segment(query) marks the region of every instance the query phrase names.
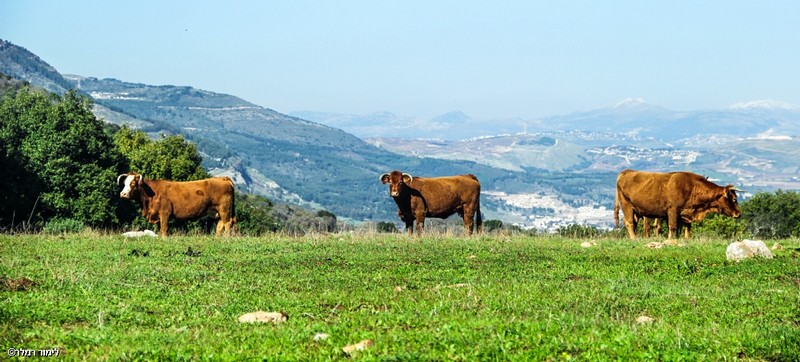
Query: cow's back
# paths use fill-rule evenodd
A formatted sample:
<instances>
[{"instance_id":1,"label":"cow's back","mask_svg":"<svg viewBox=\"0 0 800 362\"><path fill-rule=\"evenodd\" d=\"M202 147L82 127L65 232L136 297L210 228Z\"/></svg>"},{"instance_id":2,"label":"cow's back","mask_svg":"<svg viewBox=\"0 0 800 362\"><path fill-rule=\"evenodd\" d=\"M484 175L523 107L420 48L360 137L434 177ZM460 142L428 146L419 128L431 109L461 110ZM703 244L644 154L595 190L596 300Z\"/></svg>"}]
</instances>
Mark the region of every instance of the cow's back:
<instances>
[{"instance_id":1,"label":"cow's back","mask_svg":"<svg viewBox=\"0 0 800 362\"><path fill-rule=\"evenodd\" d=\"M665 173L625 170L619 174L617 181L618 196L622 198L621 202L626 202L632 205L637 214L649 217L665 217L668 206L668 201L664 196L670 181L671 173Z\"/></svg>"},{"instance_id":2,"label":"cow's back","mask_svg":"<svg viewBox=\"0 0 800 362\"><path fill-rule=\"evenodd\" d=\"M160 185L162 195L161 200L169 200L173 214L176 218L183 219L194 219L215 213L221 208L229 210L233 207L234 188L232 183L229 178L211 178L203 180L182 182L176 182L162 181L162 185Z\"/></svg>"},{"instance_id":3,"label":"cow's back","mask_svg":"<svg viewBox=\"0 0 800 362\"><path fill-rule=\"evenodd\" d=\"M453 214L465 203L476 202L479 197L480 191L480 183L474 175L463 175L429 178L418 177L414 179L410 187L419 192L419 196L412 193L412 198L417 197L422 199L429 215L436 217L440 216L445 217Z\"/></svg>"}]
</instances>

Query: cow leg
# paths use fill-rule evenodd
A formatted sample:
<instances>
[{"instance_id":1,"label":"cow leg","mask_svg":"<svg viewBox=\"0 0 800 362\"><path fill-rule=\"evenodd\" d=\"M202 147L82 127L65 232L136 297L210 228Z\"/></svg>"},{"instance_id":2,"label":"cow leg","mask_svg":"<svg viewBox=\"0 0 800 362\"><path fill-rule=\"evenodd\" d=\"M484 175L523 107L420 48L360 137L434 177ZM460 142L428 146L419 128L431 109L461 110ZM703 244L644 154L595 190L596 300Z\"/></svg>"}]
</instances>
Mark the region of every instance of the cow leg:
<instances>
[{"instance_id":1,"label":"cow leg","mask_svg":"<svg viewBox=\"0 0 800 362\"><path fill-rule=\"evenodd\" d=\"M465 226L466 231L468 235L472 235L473 233L473 227L474 227L473 223L475 211L471 208L467 207L465 207L462 216Z\"/></svg>"},{"instance_id":2,"label":"cow leg","mask_svg":"<svg viewBox=\"0 0 800 362\"><path fill-rule=\"evenodd\" d=\"M417 233L418 236L422 236L424 229L424 216L417 216L416 219L416 223L415 225Z\"/></svg>"},{"instance_id":3,"label":"cow leg","mask_svg":"<svg viewBox=\"0 0 800 362\"><path fill-rule=\"evenodd\" d=\"M654 235L657 239L658 238L660 234L661 222L661 218L656 218L654 219L653 220L653 225Z\"/></svg>"},{"instance_id":4,"label":"cow leg","mask_svg":"<svg viewBox=\"0 0 800 362\"><path fill-rule=\"evenodd\" d=\"M409 235L413 235L414 227L414 220L412 219L410 220L403 220L405 224L406 230Z\"/></svg>"},{"instance_id":5,"label":"cow leg","mask_svg":"<svg viewBox=\"0 0 800 362\"><path fill-rule=\"evenodd\" d=\"M676 235L678 224L680 221L680 214L677 209L668 209L668 236L667 240L672 240Z\"/></svg>"},{"instance_id":6,"label":"cow leg","mask_svg":"<svg viewBox=\"0 0 800 362\"><path fill-rule=\"evenodd\" d=\"M167 235L169 217L167 213L161 212L159 213L160 233L161 237L166 237Z\"/></svg>"},{"instance_id":7,"label":"cow leg","mask_svg":"<svg viewBox=\"0 0 800 362\"><path fill-rule=\"evenodd\" d=\"M685 239L690 239L691 237L691 223L685 223L684 230L685 236L684 234Z\"/></svg>"},{"instance_id":8,"label":"cow leg","mask_svg":"<svg viewBox=\"0 0 800 362\"><path fill-rule=\"evenodd\" d=\"M645 238L649 238L650 236L650 218L644 217L642 218L643 224L643 234Z\"/></svg>"},{"instance_id":9,"label":"cow leg","mask_svg":"<svg viewBox=\"0 0 800 362\"><path fill-rule=\"evenodd\" d=\"M226 227L225 222L221 217L217 224L216 229L216 236L220 236L225 228Z\"/></svg>"},{"instance_id":10,"label":"cow leg","mask_svg":"<svg viewBox=\"0 0 800 362\"><path fill-rule=\"evenodd\" d=\"M633 207L630 203L626 202L620 201L620 208L622 212L623 219L625 223L625 229L628 230L628 237L632 240L636 240L636 215L633 214Z\"/></svg>"},{"instance_id":11,"label":"cow leg","mask_svg":"<svg viewBox=\"0 0 800 362\"><path fill-rule=\"evenodd\" d=\"M626 228L628 232L628 235L631 240L635 240L636 238L635 229L636 231L636 220L632 207L623 206L624 222Z\"/></svg>"}]
</instances>

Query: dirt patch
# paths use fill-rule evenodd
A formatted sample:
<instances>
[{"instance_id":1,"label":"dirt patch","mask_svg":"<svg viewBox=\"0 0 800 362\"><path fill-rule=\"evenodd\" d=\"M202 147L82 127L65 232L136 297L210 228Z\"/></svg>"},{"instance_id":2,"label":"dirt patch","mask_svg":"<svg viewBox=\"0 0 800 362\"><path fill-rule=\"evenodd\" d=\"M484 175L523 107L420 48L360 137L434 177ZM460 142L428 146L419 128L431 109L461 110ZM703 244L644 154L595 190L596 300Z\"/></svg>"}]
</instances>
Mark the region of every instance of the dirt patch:
<instances>
[{"instance_id":1,"label":"dirt patch","mask_svg":"<svg viewBox=\"0 0 800 362\"><path fill-rule=\"evenodd\" d=\"M131 256L141 257L145 257L149 256L149 253L150 252L137 249L133 249L129 254Z\"/></svg>"},{"instance_id":2,"label":"dirt patch","mask_svg":"<svg viewBox=\"0 0 800 362\"><path fill-rule=\"evenodd\" d=\"M22 291L29 290L37 284L33 280L26 278L17 278L17 279L0 276L0 288L4 291Z\"/></svg>"}]
</instances>

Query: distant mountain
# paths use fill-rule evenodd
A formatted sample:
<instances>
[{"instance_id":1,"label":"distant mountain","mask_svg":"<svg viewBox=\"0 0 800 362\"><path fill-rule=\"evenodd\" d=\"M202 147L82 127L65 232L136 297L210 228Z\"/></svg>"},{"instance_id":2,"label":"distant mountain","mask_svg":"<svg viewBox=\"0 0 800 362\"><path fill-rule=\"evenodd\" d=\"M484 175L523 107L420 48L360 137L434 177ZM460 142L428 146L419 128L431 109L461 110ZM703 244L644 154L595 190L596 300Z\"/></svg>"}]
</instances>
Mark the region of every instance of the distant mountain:
<instances>
[{"instance_id":1,"label":"distant mountain","mask_svg":"<svg viewBox=\"0 0 800 362\"><path fill-rule=\"evenodd\" d=\"M583 131L633 134L643 137L655 137L665 141L674 141L700 134L719 134L748 137L770 130L791 135L800 135L800 107L782 102L766 100L737 104L725 109L679 112L646 103L642 98L628 98L614 105L586 111L526 120L520 119L473 119L458 111L428 119L409 117L382 117L383 113L359 116L338 114L334 116L325 113L303 112L297 115L313 115L313 121L341 128L362 138L432 139L454 141L501 135L582 130Z\"/></svg>"},{"instance_id":2,"label":"distant mountain","mask_svg":"<svg viewBox=\"0 0 800 362\"><path fill-rule=\"evenodd\" d=\"M488 120L472 118L460 111L453 111L429 119L411 116L399 116L389 112L380 112L362 115L354 115L307 111L289 112L290 115L310 120L333 127L340 128L361 138L379 138L434 139L452 141L486 135L516 132L525 127L525 122L519 119L499 119Z\"/></svg>"},{"instance_id":3,"label":"distant mountain","mask_svg":"<svg viewBox=\"0 0 800 362\"><path fill-rule=\"evenodd\" d=\"M73 86L54 68L26 49L13 44L0 38L0 73L9 75L19 80L26 81L53 93L62 94Z\"/></svg>"},{"instance_id":4,"label":"distant mountain","mask_svg":"<svg viewBox=\"0 0 800 362\"><path fill-rule=\"evenodd\" d=\"M460 111L453 111L435 117L430 120L433 122L439 124L450 124L456 126L466 124L471 122L472 120L469 116Z\"/></svg>"},{"instance_id":5,"label":"distant mountain","mask_svg":"<svg viewBox=\"0 0 800 362\"><path fill-rule=\"evenodd\" d=\"M612 107L606 107L585 112L578 112L560 116L546 117L536 124L546 131L581 130L603 132L632 133L645 137L655 137L667 141L674 141L699 134L719 134L746 137L770 130L789 134L800 135L800 108L782 103L784 107L770 108L755 105L762 104L780 104L773 101L754 102L726 109L683 112L671 111L661 107L650 105L641 100L632 100L628 99Z\"/></svg>"}]
</instances>

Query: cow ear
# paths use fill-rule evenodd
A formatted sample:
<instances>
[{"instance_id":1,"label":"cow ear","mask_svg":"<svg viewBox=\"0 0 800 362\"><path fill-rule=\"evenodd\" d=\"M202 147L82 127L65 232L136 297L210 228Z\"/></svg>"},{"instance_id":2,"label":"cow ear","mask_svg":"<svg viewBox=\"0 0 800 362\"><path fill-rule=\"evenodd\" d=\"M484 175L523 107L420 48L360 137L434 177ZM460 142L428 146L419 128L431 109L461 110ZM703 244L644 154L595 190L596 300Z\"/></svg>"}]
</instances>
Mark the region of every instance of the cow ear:
<instances>
[{"instance_id":1,"label":"cow ear","mask_svg":"<svg viewBox=\"0 0 800 362\"><path fill-rule=\"evenodd\" d=\"M117 179L117 184L121 186L125 178L127 178L128 174L120 174Z\"/></svg>"},{"instance_id":2,"label":"cow ear","mask_svg":"<svg viewBox=\"0 0 800 362\"><path fill-rule=\"evenodd\" d=\"M387 184L385 183L389 182L389 177L390 177L389 173L385 173L380 176L380 182L381 180L382 184Z\"/></svg>"},{"instance_id":3,"label":"cow ear","mask_svg":"<svg viewBox=\"0 0 800 362\"><path fill-rule=\"evenodd\" d=\"M413 181L413 177L410 174L404 173L403 172L402 177L403 182L409 184Z\"/></svg>"}]
</instances>

